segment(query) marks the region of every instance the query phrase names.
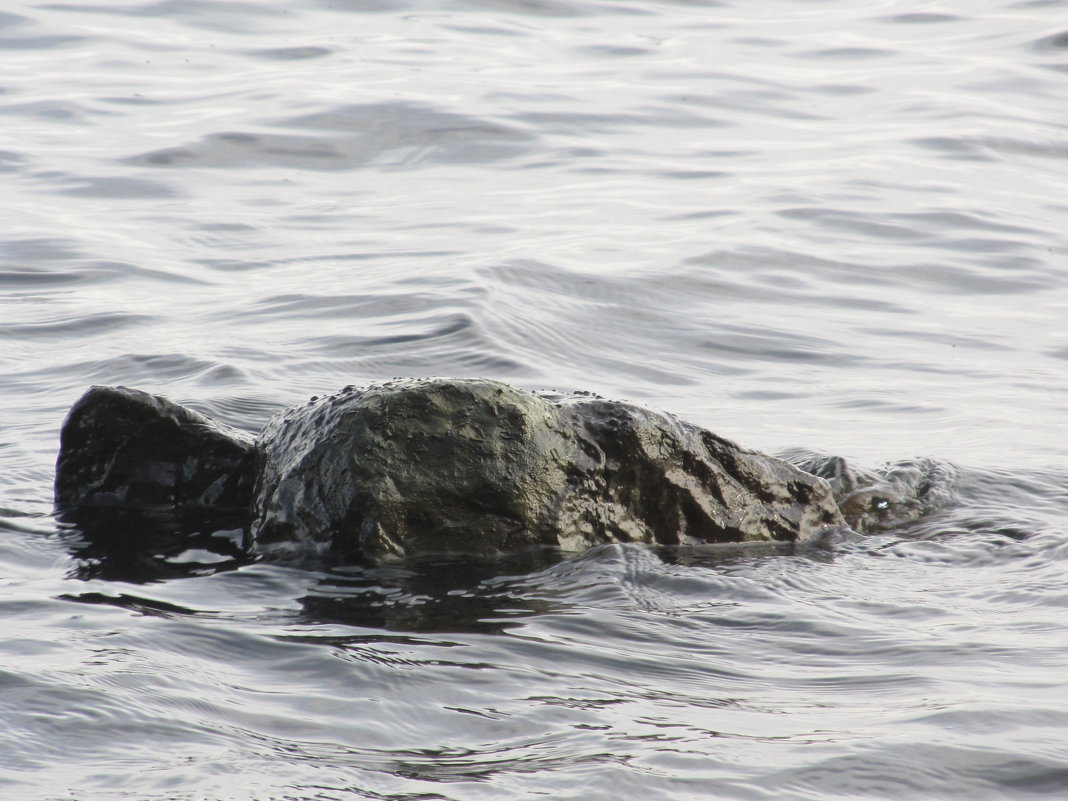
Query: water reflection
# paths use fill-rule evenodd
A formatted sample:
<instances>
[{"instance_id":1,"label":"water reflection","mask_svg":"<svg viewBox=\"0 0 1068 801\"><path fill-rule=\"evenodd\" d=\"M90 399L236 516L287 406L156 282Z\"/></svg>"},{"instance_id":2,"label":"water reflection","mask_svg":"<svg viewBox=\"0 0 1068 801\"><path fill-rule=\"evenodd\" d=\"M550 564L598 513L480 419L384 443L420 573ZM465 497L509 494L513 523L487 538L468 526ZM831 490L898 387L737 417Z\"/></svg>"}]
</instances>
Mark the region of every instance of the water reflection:
<instances>
[{"instance_id":1,"label":"water reflection","mask_svg":"<svg viewBox=\"0 0 1068 801\"><path fill-rule=\"evenodd\" d=\"M568 555L554 547L483 557L450 555L406 561L402 564L386 567L350 568L325 573L314 587L300 600L305 622L326 623L382 628L394 631L494 633L505 632L521 619L558 608L560 604L524 591L523 583L513 578L531 574L563 561Z\"/></svg>"},{"instance_id":2,"label":"water reflection","mask_svg":"<svg viewBox=\"0 0 1068 801\"><path fill-rule=\"evenodd\" d=\"M408 560L385 566L300 563L308 578L306 593L297 599L302 609L296 622L301 625L339 625L400 631L436 632L441 631L494 633L506 630L514 619L540 613L554 605L527 595L509 577L531 575L568 557L553 547L491 556L445 555ZM247 531L240 517L208 516L174 512L152 512L106 509L82 510L65 513L57 518L57 532L65 542L74 563L67 577L86 581L101 580L138 585L204 577L241 568L258 560L246 549ZM71 593L66 598L93 604L104 603L149 614L198 615L201 610L138 597L135 593Z\"/></svg>"},{"instance_id":3,"label":"water reflection","mask_svg":"<svg viewBox=\"0 0 1068 801\"><path fill-rule=\"evenodd\" d=\"M66 543L74 562L68 577L88 581L96 579L142 584L207 575L235 568L251 560L244 546L246 539L245 522L240 515L205 515L173 510L153 511L93 508L72 510L57 516L57 533Z\"/></svg>"}]
</instances>

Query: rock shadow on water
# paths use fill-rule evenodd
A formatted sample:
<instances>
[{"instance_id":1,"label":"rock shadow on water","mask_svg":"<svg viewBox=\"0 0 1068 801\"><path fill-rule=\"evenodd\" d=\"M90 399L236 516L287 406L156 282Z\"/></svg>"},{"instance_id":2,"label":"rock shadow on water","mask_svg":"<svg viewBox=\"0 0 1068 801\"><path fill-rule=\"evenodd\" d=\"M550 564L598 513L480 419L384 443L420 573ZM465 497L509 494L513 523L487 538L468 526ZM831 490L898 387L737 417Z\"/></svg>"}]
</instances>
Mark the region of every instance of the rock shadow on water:
<instances>
[{"instance_id":1,"label":"rock shadow on water","mask_svg":"<svg viewBox=\"0 0 1068 801\"><path fill-rule=\"evenodd\" d=\"M526 619L573 608L575 603L589 603L588 593L621 600L620 587L587 585L618 584L620 565L637 560L643 564L714 570L739 562L794 555L794 544L781 542L687 546L605 544L579 554L549 545L493 554L435 554L410 557L385 564L331 564L329 560L308 558L298 565L273 565L243 547L247 532L239 518L102 508L56 515L56 529L74 562L66 577L85 582L112 582L129 585L162 585L181 580L207 580L218 574L246 569L254 564L292 574L293 569L307 578L293 597L300 606L291 622L297 626L326 627L327 632L295 636L314 643L342 646L367 639L367 629L408 634L501 634L521 625ZM65 600L96 605L108 605L146 615L174 617L216 616L216 611L166 601L166 590L161 587L143 595L129 589L114 593L94 589L63 594ZM806 558L831 559L831 552L816 546L804 549Z\"/></svg>"},{"instance_id":2,"label":"rock shadow on water","mask_svg":"<svg viewBox=\"0 0 1068 801\"><path fill-rule=\"evenodd\" d=\"M320 573L318 582L301 598L301 622L313 625L338 625L412 633L502 633L521 624L521 620L569 607L565 599L549 599L529 591L526 582L518 579L537 574L574 556L558 549L549 547L487 557L454 554L415 558L396 565L337 569Z\"/></svg>"},{"instance_id":3,"label":"rock shadow on water","mask_svg":"<svg viewBox=\"0 0 1068 801\"><path fill-rule=\"evenodd\" d=\"M300 607L293 624L310 626L340 626L412 633L502 633L526 618L567 606L566 600L553 601L527 592L525 582L516 582L575 556L552 546L491 555L448 554L414 557L383 566L366 564L332 565L320 560L306 560L298 568L308 578L303 594L296 597ZM262 560L245 549L246 530L240 517L152 511L102 508L57 514L55 528L74 562L66 577L86 582L103 581L134 585L150 585L190 579L205 579L220 573L239 570ZM109 605L143 614L171 616L200 616L210 612L128 592L113 593L96 590L63 594L64 599L81 603ZM309 640L343 645L346 635L309 635Z\"/></svg>"},{"instance_id":4,"label":"rock shadow on water","mask_svg":"<svg viewBox=\"0 0 1068 801\"><path fill-rule=\"evenodd\" d=\"M241 515L212 513L178 512L170 510L133 510L103 507L94 509L73 509L56 514L56 533L65 544L74 563L67 577L85 581L102 580L142 585L184 578L201 577L236 569L253 561L244 545L248 530Z\"/></svg>"}]
</instances>

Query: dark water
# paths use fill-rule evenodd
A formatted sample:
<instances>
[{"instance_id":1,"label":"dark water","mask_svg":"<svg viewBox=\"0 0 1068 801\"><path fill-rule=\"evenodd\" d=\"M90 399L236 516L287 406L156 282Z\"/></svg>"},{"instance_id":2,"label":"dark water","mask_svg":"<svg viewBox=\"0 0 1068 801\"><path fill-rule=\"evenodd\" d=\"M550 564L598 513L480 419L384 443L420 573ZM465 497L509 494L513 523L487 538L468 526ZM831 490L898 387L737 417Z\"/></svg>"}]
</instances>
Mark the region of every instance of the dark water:
<instances>
[{"instance_id":1,"label":"dark water","mask_svg":"<svg viewBox=\"0 0 1068 801\"><path fill-rule=\"evenodd\" d=\"M740 2L699 3L543 2L22 2L0 11L0 650L0 797L51 801L309 799L1068 799L1068 436L1068 124L1068 3ZM832 453L865 470L918 458L935 467L928 504L871 522L868 534L823 553L794 556L604 547L562 562L550 554L368 567L286 567L244 560L225 528L183 540L117 520L81 532L51 518L51 482L60 422L88 384L124 384L162 393L252 432L281 407L346 385L399 375L489 376L530 388L586 389L667 409L747 445L805 460Z\"/></svg>"}]
</instances>

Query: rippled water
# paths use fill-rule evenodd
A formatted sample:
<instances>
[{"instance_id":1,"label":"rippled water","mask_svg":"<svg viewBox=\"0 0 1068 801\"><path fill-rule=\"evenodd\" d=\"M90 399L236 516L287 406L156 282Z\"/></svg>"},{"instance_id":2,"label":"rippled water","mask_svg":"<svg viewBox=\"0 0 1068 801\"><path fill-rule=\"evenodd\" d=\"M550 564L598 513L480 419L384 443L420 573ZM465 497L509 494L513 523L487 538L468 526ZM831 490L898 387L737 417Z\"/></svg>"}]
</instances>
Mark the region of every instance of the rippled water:
<instances>
[{"instance_id":1,"label":"rippled water","mask_svg":"<svg viewBox=\"0 0 1068 801\"><path fill-rule=\"evenodd\" d=\"M1047 1L956 4L884 2L651 3L539 0L435 4L392 0L13 2L0 15L0 572L0 795L22 799L732 799L1016 799L1068 797L1068 535L1068 379L1068 124L1068 3ZM811 464L830 453L866 470L919 457L939 466L930 504L915 518L874 520L867 535L820 555L782 556L610 546L562 561L549 555L302 570L243 559L224 530L178 543L164 531L74 531L51 518L52 471L63 414L89 384L124 384L161 393L253 432L281 407L350 384L398 375L484 375L531 388L585 389L670 410L742 443Z\"/></svg>"}]
</instances>

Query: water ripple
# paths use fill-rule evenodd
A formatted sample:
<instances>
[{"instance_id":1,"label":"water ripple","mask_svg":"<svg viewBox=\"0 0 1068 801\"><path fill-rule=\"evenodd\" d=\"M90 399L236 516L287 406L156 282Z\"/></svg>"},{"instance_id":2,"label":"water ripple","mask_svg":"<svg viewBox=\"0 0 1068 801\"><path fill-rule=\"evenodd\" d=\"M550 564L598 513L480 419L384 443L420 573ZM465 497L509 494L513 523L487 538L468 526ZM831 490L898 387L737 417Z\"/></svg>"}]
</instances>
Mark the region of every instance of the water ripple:
<instances>
[{"instance_id":1,"label":"water ripple","mask_svg":"<svg viewBox=\"0 0 1068 801\"><path fill-rule=\"evenodd\" d=\"M399 0L309 0L299 3L142 1L26 4L0 13L5 228L0 237L0 550L2 591L0 779L11 797L61 799L374 799L609 798L840 799L1060 798L1065 782L1066 559L1065 184L1068 155L1062 118L1068 34L1058 3L997 1L981 12L890 4L650 4L588 0L467 0L436 6ZM87 384L125 384L159 392L253 433L284 406L345 385L400 375L486 375L534 388L587 389L669 410L749 446L786 455L831 479L857 530L798 553L607 546L573 558L555 551L383 565L272 565L240 553L241 522L105 517L86 529L51 516L58 427Z\"/></svg>"}]
</instances>

